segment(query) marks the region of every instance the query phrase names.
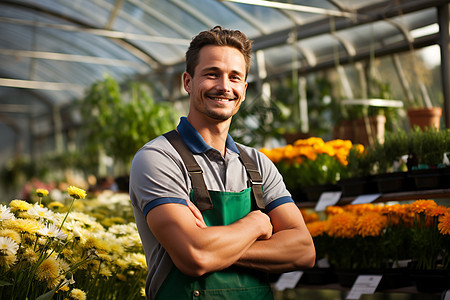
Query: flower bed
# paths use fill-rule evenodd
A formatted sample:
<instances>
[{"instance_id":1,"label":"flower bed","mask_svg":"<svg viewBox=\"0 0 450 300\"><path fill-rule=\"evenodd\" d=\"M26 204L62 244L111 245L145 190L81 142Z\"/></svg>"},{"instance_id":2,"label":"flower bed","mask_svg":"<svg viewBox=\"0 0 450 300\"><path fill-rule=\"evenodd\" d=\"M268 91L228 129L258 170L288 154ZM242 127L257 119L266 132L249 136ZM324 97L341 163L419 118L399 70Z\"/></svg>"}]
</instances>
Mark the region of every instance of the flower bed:
<instances>
[{"instance_id":1,"label":"flower bed","mask_svg":"<svg viewBox=\"0 0 450 300\"><path fill-rule=\"evenodd\" d=\"M110 227L102 225L98 219L84 212L74 210L75 207L86 207L82 202L88 203L85 191L73 186L68 186L66 203L45 201L49 191L42 189L36 189L37 203L31 203L21 200L12 200L8 206L0 205L0 294L2 299L131 299L144 298L142 294L147 270L145 258L135 223L114 224L109 220Z\"/></svg>"},{"instance_id":2,"label":"flower bed","mask_svg":"<svg viewBox=\"0 0 450 300\"><path fill-rule=\"evenodd\" d=\"M370 271L383 272L401 267L404 262L408 262L408 270L442 270L445 274L450 275L450 208L436 204L433 200L418 200L408 204L381 205L367 204L341 206L330 206L326 208L324 217L320 220L315 212L302 211L308 228L314 240L318 260L326 258L335 270L352 270L360 272Z\"/></svg>"},{"instance_id":3,"label":"flower bed","mask_svg":"<svg viewBox=\"0 0 450 300\"><path fill-rule=\"evenodd\" d=\"M335 185L346 171L347 160L350 150L354 148L361 152L364 149L362 145L354 145L348 140L332 140L325 143L321 138L314 137L310 138L297 140L294 144L289 144L284 147L270 149L262 148L261 151L275 164L282 175L289 191L295 195L299 189L303 191L309 187L320 185Z\"/></svg>"}]
</instances>

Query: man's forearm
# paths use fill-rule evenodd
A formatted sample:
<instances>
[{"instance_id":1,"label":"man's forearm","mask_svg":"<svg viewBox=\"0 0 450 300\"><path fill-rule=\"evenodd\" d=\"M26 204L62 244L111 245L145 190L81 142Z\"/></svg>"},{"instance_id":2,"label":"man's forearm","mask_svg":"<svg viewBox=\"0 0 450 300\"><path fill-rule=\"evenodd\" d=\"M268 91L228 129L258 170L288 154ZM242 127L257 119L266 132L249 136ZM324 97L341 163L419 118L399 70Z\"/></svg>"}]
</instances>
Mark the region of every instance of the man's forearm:
<instances>
[{"instance_id":1,"label":"man's forearm","mask_svg":"<svg viewBox=\"0 0 450 300\"><path fill-rule=\"evenodd\" d=\"M302 236L302 232L296 229L287 229L273 234L271 238L267 240L258 240L247 250L235 264L239 266L251 268L269 272L285 272L305 268L309 268L314 265L315 253L314 247L309 236Z\"/></svg>"}]
</instances>

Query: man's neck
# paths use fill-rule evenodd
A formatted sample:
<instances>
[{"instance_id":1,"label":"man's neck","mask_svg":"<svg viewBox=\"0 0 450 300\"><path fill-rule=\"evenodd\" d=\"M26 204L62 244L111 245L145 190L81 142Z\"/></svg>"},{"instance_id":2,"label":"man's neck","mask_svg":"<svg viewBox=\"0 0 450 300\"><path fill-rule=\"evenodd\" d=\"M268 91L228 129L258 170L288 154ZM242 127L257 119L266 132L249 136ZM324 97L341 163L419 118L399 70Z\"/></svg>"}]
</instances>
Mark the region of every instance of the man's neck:
<instances>
[{"instance_id":1,"label":"man's neck","mask_svg":"<svg viewBox=\"0 0 450 300\"><path fill-rule=\"evenodd\" d=\"M196 129L203 138L207 144L221 152L222 156L225 157L225 151L226 141L231 121L231 119L226 121L220 122L209 122L204 119L200 119L192 120L195 118L191 118L188 114L187 119L192 126Z\"/></svg>"}]
</instances>

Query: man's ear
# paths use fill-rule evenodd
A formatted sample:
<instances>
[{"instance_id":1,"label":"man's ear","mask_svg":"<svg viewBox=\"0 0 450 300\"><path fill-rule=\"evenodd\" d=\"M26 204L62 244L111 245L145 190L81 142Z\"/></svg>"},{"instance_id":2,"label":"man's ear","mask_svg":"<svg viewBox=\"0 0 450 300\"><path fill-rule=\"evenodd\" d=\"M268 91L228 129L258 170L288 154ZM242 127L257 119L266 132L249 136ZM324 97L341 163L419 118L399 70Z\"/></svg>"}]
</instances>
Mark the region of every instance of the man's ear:
<instances>
[{"instance_id":1,"label":"man's ear","mask_svg":"<svg viewBox=\"0 0 450 300\"><path fill-rule=\"evenodd\" d=\"M183 74L183 83L185 91L189 94L191 93L191 86L192 78L189 73L185 72Z\"/></svg>"}]
</instances>

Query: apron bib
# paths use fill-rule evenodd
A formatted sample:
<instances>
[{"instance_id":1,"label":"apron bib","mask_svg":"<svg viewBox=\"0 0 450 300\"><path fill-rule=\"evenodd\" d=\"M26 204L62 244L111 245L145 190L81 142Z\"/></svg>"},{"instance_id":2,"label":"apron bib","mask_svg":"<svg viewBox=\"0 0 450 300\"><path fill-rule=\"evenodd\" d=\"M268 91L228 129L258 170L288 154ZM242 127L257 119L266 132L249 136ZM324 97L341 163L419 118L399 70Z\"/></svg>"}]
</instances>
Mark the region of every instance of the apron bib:
<instances>
[{"instance_id":1,"label":"apron bib","mask_svg":"<svg viewBox=\"0 0 450 300\"><path fill-rule=\"evenodd\" d=\"M224 270L206 274L200 277L191 277L183 274L174 265L157 293L156 299L161 300L202 299L259 300L273 300L273 296L270 285L268 274L245 268L240 268L232 266ZM209 191L213 208L202 213L205 223L210 226L228 225L240 219L249 213L252 209L252 203L251 198L252 192L250 187L240 192L227 192ZM196 203L192 191L190 196L193 203Z\"/></svg>"}]
</instances>

